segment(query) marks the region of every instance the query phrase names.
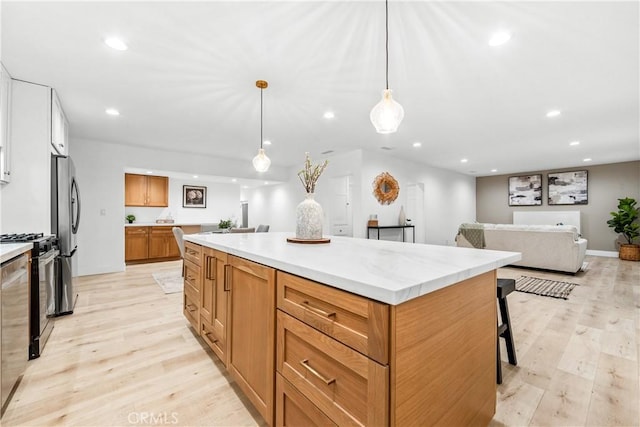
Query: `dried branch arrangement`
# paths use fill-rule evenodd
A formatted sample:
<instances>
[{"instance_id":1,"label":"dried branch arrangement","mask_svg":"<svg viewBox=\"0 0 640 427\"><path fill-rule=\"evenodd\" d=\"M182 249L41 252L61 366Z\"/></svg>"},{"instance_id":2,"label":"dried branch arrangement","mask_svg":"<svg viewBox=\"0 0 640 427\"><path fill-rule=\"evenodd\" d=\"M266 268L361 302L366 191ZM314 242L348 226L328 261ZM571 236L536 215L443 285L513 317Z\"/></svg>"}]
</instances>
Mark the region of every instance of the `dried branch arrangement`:
<instances>
[{"instance_id":1,"label":"dried branch arrangement","mask_svg":"<svg viewBox=\"0 0 640 427\"><path fill-rule=\"evenodd\" d=\"M325 160L322 164L314 165L311 164L311 159L309 153L305 153L306 157L304 169L298 172L298 176L304 187L307 193L314 193L316 183L322 173L328 165L328 160Z\"/></svg>"}]
</instances>

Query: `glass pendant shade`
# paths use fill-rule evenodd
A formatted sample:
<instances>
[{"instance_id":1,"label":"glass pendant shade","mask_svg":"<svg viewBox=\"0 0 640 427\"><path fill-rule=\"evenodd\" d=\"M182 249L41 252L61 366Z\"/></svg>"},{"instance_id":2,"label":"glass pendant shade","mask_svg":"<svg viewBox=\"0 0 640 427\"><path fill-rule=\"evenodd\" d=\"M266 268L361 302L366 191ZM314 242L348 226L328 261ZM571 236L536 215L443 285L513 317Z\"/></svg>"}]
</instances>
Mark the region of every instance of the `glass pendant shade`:
<instances>
[{"instance_id":1,"label":"glass pendant shade","mask_svg":"<svg viewBox=\"0 0 640 427\"><path fill-rule=\"evenodd\" d=\"M265 172L270 168L271 160L267 157L263 148L260 148L258 154L253 158L252 162L254 167L257 172Z\"/></svg>"},{"instance_id":2,"label":"glass pendant shade","mask_svg":"<svg viewBox=\"0 0 640 427\"><path fill-rule=\"evenodd\" d=\"M382 94L382 98L380 102L375 105L371 111L370 115L370 119L377 132L381 134L387 134L396 132L404 117L404 109L399 103L393 100L390 89L385 89Z\"/></svg>"}]
</instances>

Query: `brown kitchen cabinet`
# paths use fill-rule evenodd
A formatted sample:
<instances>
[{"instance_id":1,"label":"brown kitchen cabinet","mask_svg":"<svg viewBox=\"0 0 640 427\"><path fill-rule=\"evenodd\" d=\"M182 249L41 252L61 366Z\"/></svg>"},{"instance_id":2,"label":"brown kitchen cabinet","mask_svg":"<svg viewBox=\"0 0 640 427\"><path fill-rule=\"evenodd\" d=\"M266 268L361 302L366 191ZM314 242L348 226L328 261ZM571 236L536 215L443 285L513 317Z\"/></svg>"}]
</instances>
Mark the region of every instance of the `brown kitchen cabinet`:
<instances>
[{"instance_id":1,"label":"brown kitchen cabinet","mask_svg":"<svg viewBox=\"0 0 640 427\"><path fill-rule=\"evenodd\" d=\"M149 258L148 245L149 240L148 235L148 227L125 227L125 262L145 260Z\"/></svg>"},{"instance_id":2,"label":"brown kitchen cabinet","mask_svg":"<svg viewBox=\"0 0 640 427\"><path fill-rule=\"evenodd\" d=\"M148 175L133 174L125 173L125 206L154 207L168 207L168 177Z\"/></svg>"},{"instance_id":3,"label":"brown kitchen cabinet","mask_svg":"<svg viewBox=\"0 0 640 427\"><path fill-rule=\"evenodd\" d=\"M165 261L179 259L181 254L178 246L172 231L173 226L144 226L136 227L129 226L125 228L125 263L136 263Z\"/></svg>"},{"instance_id":4,"label":"brown kitchen cabinet","mask_svg":"<svg viewBox=\"0 0 640 427\"><path fill-rule=\"evenodd\" d=\"M230 289L228 278L230 273L227 254L213 249L202 247L202 271L201 298L200 315L201 319L200 328L200 335L207 344L226 366L228 353L227 348L227 317L229 301L228 297Z\"/></svg>"},{"instance_id":5,"label":"brown kitchen cabinet","mask_svg":"<svg viewBox=\"0 0 640 427\"><path fill-rule=\"evenodd\" d=\"M181 254L171 227L165 226L161 226L155 227L149 227L149 258L173 258L180 257Z\"/></svg>"}]
</instances>

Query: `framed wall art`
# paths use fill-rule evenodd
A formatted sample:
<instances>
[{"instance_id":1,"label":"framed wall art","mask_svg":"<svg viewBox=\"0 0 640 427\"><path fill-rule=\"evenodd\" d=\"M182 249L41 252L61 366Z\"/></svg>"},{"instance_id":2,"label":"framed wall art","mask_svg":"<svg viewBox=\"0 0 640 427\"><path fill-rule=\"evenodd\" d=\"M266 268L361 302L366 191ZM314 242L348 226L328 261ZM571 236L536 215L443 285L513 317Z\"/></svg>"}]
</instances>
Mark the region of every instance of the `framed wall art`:
<instances>
[{"instance_id":1,"label":"framed wall art","mask_svg":"<svg viewBox=\"0 0 640 427\"><path fill-rule=\"evenodd\" d=\"M588 170L579 170L581 171L560 172L548 173L548 205L580 205L588 203Z\"/></svg>"},{"instance_id":2,"label":"framed wall art","mask_svg":"<svg viewBox=\"0 0 640 427\"><path fill-rule=\"evenodd\" d=\"M509 184L509 206L537 206L542 205L542 174L537 174L535 175L529 175L509 177L508 186Z\"/></svg>"},{"instance_id":3,"label":"framed wall art","mask_svg":"<svg viewBox=\"0 0 640 427\"><path fill-rule=\"evenodd\" d=\"M206 208L206 195L207 187L201 186L183 185L183 202L182 206L186 208Z\"/></svg>"}]
</instances>

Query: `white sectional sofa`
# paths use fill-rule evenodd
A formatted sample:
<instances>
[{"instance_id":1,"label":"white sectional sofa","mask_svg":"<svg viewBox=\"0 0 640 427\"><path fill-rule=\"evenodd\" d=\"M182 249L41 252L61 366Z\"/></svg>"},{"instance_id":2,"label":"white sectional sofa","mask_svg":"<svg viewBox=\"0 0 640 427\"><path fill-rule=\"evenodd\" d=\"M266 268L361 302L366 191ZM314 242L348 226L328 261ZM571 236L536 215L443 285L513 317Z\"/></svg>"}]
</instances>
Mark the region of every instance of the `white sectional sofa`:
<instances>
[{"instance_id":1,"label":"white sectional sofa","mask_svg":"<svg viewBox=\"0 0 640 427\"><path fill-rule=\"evenodd\" d=\"M580 237L576 227L569 225L524 225L502 224L462 224L456 237L457 246L466 247L483 247L487 249L518 252L522 253L522 259L512 265L576 273L581 269L587 249L587 240Z\"/></svg>"}]
</instances>

